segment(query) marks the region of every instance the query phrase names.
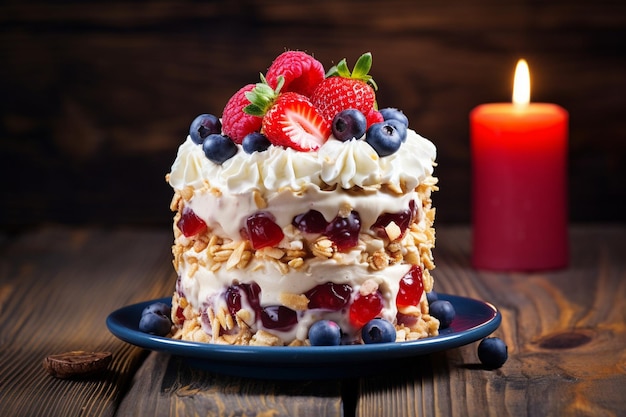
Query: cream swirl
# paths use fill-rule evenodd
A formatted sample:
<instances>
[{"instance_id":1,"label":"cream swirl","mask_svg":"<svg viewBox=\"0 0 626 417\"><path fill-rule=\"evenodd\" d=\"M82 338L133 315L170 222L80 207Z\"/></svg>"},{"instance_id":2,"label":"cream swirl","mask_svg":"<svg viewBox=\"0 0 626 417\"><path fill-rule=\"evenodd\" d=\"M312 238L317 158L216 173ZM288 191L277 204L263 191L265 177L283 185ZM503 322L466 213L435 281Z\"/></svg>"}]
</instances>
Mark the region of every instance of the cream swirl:
<instances>
[{"instance_id":1,"label":"cream swirl","mask_svg":"<svg viewBox=\"0 0 626 417\"><path fill-rule=\"evenodd\" d=\"M190 137L180 146L169 177L169 182L174 189L181 190L188 186L199 190L208 184L233 194L239 194L256 190L266 193L275 193L287 189L297 192L303 192L311 183L320 187L327 185L337 185L347 190L355 186L363 188L375 188L383 184L389 184L407 190L412 189L433 172L433 164L436 157L436 149L433 143L408 128L406 141L396 153L382 158L378 156L372 147L363 140L338 141L332 137L316 152L300 152L293 149L273 146L264 152L245 153L240 144L236 155L221 165L217 165L206 158L201 146L194 143Z\"/></svg>"},{"instance_id":2,"label":"cream swirl","mask_svg":"<svg viewBox=\"0 0 626 417\"><path fill-rule=\"evenodd\" d=\"M215 178L208 176L209 172L202 172L210 169L209 162L202 151L201 147L193 142L189 136L186 141L180 145L177 155L170 172L169 179L170 185L177 190L181 190L186 187L190 186L197 189L202 187L205 178Z\"/></svg>"},{"instance_id":3,"label":"cream swirl","mask_svg":"<svg viewBox=\"0 0 626 417\"><path fill-rule=\"evenodd\" d=\"M322 162L321 179L326 183L332 185L337 184L345 189L349 189L355 186L366 188L380 185L380 158L376 152L369 144L362 140L351 140L344 142L331 138L319 149L319 158Z\"/></svg>"}]
</instances>

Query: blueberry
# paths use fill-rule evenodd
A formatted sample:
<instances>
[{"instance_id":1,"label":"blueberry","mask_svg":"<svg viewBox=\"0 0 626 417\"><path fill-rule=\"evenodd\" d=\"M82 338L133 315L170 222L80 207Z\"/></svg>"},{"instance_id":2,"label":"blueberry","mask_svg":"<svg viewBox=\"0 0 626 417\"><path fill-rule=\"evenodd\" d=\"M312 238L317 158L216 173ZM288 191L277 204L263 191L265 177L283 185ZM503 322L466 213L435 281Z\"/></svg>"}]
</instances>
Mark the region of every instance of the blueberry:
<instances>
[{"instance_id":1,"label":"blueberry","mask_svg":"<svg viewBox=\"0 0 626 417\"><path fill-rule=\"evenodd\" d=\"M194 143L198 144L202 144L204 139L211 134L217 134L221 133L221 128L222 128L220 120L216 116L209 114L201 114L194 119L191 124L189 133L191 138Z\"/></svg>"},{"instance_id":2,"label":"blueberry","mask_svg":"<svg viewBox=\"0 0 626 417\"><path fill-rule=\"evenodd\" d=\"M262 152L268 149L271 144L267 137L259 132L253 132L246 135L243 139L242 144L243 148L246 153L251 154L255 152Z\"/></svg>"},{"instance_id":3,"label":"blueberry","mask_svg":"<svg viewBox=\"0 0 626 417\"><path fill-rule=\"evenodd\" d=\"M348 140L361 138L365 134L367 127L367 119L363 113L355 109L349 109L339 112L334 118L331 125L333 134L335 138L341 141L348 141Z\"/></svg>"},{"instance_id":4,"label":"blueberry","mask_svg":"<svg viewBox=\"0 0 626 417\"><path fill-rule=\"evenodd\" d=\"M154 334L160 336L165 336L170 332L172 323L170 319L171 309L169 306L163 303L154 303L143 309L139 325L139 330L146 333Z\"/></svg>"},{"instance_id":5,"label":"blueberry","mask_svg":"<svg viewBox=\"0 0 626 417\"><path fill-rule=\"evenodd\" d=\"M455 309L449 301L443 300L436 300L429 306L430 314L436 318L440 321L440 327L445 328L449 327L455 316Z\"/></svg>"},{"instance_id":6,"label":"blueberry","mask_svg":"<svg viewBox=\"0 0 626 417\"><path fill-rule=\"evenodd\" d=\"M228 137L218 134L211 134L205 138L203 144L202 143L203 150L207 158L213 162L219 165L231 158L237 153L238 149L236 144Z\"/></svg>"},{"instance_id":7,"label":"blueberry","mask_svg":"<svg viewBox=\"0 0 626 417\"><path fill-rule=\"evenodd\" d=\"M341 330L338 324L333 321L327 320L321 320L314 323L309 329L308 335L311 345L316 346L335 346L340 344L341 338Z\"/></svg>"},{"instance_id":8,"label":"blueberry","mask_svg":"<svg viewBox=\"0 0 626 417\"><path fill-rule=\"evenodd\" d=\"M365 140L377 153L381 158L395 153L400 147L402 143L406 138L406 128L399 122L395 120L389 120L371 125L367 131Z\"/></svg>"},{"instance_id":9,"label":"blueberry","mask_svg":"<svg viewBox=\"0 0 626 417\"><path fill-rule=\"evenodd\" d=\"M488 368L495 369L501 367L506 361L508 357L508 349L506 344L500 339L496 337L488 337L481 341L478 347L478 356L481 362Z\"/></svg>"},{"instance_id":10,"label":"blueberry","mask_svg":"<svg viewBox=\"0 0 626 417\"><path fill-rule=\"evenodd\" d=\"M379 318L374 318L364 325L361 331L361 335L364 343L367 344L394 342L396 339L396 330L394 325L385 319Z\"/></svg>"},{"instance_id":11,"label":"blueberry","mask_svg":"<svg viewBox=\"0 0 626 417\"><path fill-rule=\"evenodd\" d=\"M438 300L438 295L434 290L427 293L426 294L429 305Z\"/></svg>"},{"instance_id":12,"label":"blueberry","mask_svg":"<svg viewBox=\"0 0 626 417\"><path fill-rule=\"evenodd\" d=\"M156 302L151 304L145 308L142 312L142 316L149 313L154 313L168 317L170 317L171 313L171 307L168 305L164 303L160 302Z\"/></svg>"},{"instance_id":13,"label":"blueberry","mask_svg":"<svg viewBox=\"0 0 626 417\"><path fill-rule=\"evenodd\" d=\"M385 121L392 120L397 120L403 124L407 129L409 124L407 116L401 111L395 108L385 108L380 110L379 111Z\"/></svg>"}]
</instances>

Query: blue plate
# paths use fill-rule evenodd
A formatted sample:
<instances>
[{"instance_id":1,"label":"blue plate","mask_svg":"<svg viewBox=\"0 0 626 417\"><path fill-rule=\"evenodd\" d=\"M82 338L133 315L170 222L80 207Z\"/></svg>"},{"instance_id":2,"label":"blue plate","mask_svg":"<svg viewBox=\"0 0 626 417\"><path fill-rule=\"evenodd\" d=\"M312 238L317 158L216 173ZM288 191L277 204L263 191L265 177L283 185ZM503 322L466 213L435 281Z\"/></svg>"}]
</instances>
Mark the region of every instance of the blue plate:
<instances>
[{"instance_id":1,"label":"blue plate","mask_svg":"<svg viewBox=\"0 0 626 417\"><path fill-rule=\"evenodd\" d=\"M156 299L124 307L111 313L107 318L107 326L112 333L123 341L147 349L169 353L184 358L191 366L218 373L245 377L269 379L334 379L356 377L406 367L406 362L403 358L419 356L462 346L484 338L496 330L501 322L501 314L492 304L468 298L443 294L438 294L439 299L448 300L454 305L456 315L449 328L441 330L438 336L408 342L362 345L294 347L267 347L223 345L184 341L142 333L138 328L142 310L147 306L156 302L171 303L171 298Z\"/></svg>"}]
</instances>

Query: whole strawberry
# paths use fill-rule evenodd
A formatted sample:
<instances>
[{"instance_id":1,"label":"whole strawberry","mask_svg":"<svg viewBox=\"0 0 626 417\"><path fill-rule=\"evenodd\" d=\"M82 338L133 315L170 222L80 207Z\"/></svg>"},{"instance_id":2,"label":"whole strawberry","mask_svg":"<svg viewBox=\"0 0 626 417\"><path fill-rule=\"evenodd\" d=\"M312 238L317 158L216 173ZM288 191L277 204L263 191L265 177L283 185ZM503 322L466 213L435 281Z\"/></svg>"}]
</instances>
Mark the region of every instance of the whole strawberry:
<instances>
[{"instance_id":1,"label":"whole strawberry","mask_svg":"<svg viewBox=\"0 0 626 417\"><path fill-rule=\"evenodd\" d=\"M262 82L257 84L254 89L245 94L250 103L244 110L247 114L262 117L262 124L261 131L273 145L287 147L300 151L315 151L330 137L330 125L318 111L306 96L293 92L280 93L285 80L282 76L278 77L276 90L271 88L263 76L261 76Z\"/></svg>"},{"instance_id":2,"label":"whole strawberry","mask_svg":"<svg viewBox=\"0 0 626 417\"><path fill-rule=\"evenodd\" d=\"M269 86L275 89L277 87L278 79L281 75L284 79L284 84L282 88L282 92L287 92L292 91L310 97L314 90L325 79L325 73L323 65L311 55L301 51L286 51L278 56L272 63L267 72L265 77Z\"/></svg>"},{"instance_id":3,"label":"whole strawberry","mask_svg":"<svg viewBox=\"0 0 626 417\"><path fill-rule=\"evenodd\" d=\"M372 77L368 74L372 63L372 53L364 53L357 61L353 70L349 70L345 58L329 70L325 79L317 87L311 97L311 101L329 123L331 123L336 114L344 110L355 109L367 116L376 110L376 98L375 91L377 87Z\"/></svg>"},{"instance_id":4,"label":"whole strawberry","mask_svg":"<svg viewBox=\"0 0 626 417\"><path fill-rule=\"evenodd\" d=\"M259 131L261 129L262 119L259 117L245 113L244 108L251 103L246 97L246 93L252 91L256 84L248 84L236 92L228 101L223 111L222 118L222 130L224 134L229 137L237 144L241 144L244 137L250 133Z\"/></svg>"}]
</instances>

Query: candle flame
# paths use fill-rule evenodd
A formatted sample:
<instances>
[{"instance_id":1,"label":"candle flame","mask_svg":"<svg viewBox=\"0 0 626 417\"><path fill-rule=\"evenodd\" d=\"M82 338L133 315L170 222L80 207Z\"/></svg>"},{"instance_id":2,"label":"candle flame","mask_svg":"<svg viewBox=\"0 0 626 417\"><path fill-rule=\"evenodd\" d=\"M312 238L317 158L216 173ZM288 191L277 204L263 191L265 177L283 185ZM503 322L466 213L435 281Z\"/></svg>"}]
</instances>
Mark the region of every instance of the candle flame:
<instances>
[{"instance_id":1,"label":"candle flame","mask_svg":"<svg viewBox=\"0 0 626 417\"><path fill-rule=\"evenodd\" d=\"M517 64L514 78L513 95L512 99L514 104L520 106L525 106L529 104L530 100L530 81L529 68L527 63L524 59L520 59Z\"/></svg>"}]
</instances>

